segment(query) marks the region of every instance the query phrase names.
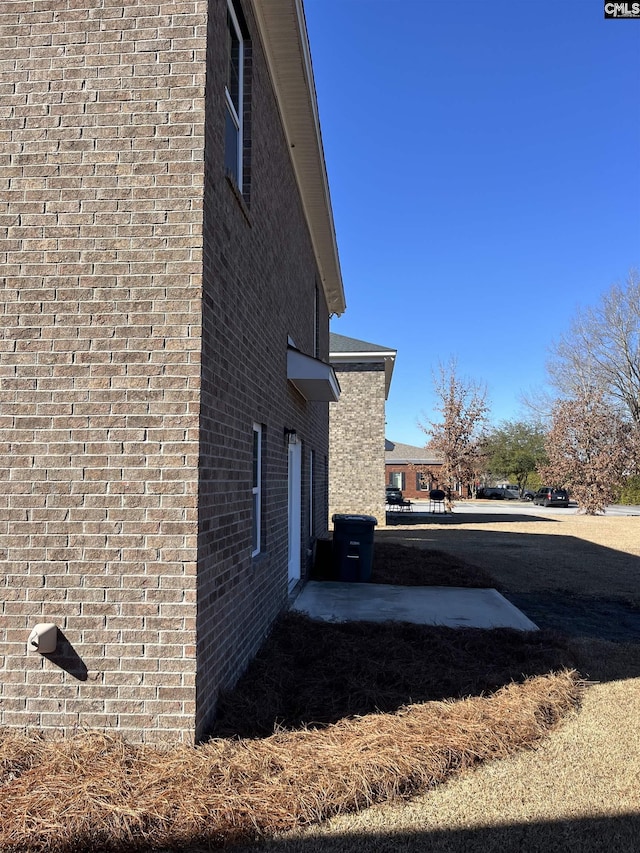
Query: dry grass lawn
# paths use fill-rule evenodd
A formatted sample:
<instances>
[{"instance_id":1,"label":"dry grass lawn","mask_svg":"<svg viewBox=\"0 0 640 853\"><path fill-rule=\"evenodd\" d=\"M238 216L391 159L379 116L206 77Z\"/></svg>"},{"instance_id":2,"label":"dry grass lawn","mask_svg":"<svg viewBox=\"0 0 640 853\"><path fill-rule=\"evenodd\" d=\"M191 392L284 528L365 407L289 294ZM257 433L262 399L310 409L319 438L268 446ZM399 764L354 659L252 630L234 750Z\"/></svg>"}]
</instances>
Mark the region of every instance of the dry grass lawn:
<instances>
[{"instance_id":1,"label":"dry grass lawn","mask_svg":"<svg viewBox=\"0 0 640 853\"><path fill-rule=\"evenodd\" d=\"M483 765L409 801L378 806L356 814L340 816L318 826L288 834L250 848L243 847L236 853L424 853L584 853L636 853L640 848L640 733L636 722L640 717L640 690L636 682L626 680L593 686L587 691L581 710L535 750Z\"/></svg>"},{"instance_id":2,"label":"dry grass lawn","mask_svg":"<svg viewBox=\"0 0 640 853\"><path fill-rule=\"evenodd\" d=\"M624 598L640 606L640 586L638 582L640 559L640 517L567 515L545 516L500 516L501 521L494 521L492 515L481 516L465 513L463 503L446 522L431 522L417 526L395 526L379 532L380 542L396 541L405 545L434 549L466 562L491 575L499 588L513 592L533 592L541 590L565 590L573 594Z\"/></svg>"}]
</instances>

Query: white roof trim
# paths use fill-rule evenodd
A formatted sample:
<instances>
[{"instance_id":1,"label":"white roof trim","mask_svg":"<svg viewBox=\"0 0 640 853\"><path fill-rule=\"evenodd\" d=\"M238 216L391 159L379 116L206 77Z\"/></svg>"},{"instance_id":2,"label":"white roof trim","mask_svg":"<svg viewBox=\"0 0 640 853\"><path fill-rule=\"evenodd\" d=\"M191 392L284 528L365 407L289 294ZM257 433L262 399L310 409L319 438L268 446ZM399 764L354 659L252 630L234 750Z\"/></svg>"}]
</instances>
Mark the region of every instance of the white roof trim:
<instances>
[{"instance_id":1,"label":"white roof trim","mask_svg":"<svg viewBox=\"0 0 640 853\"><path fill-rule=\"evenodd\" d=\"M365 351L359 352L351 351L347 352L343 351L330 353L330 359L333 361L357 361L370 360L368 361L382 360L386 358L396 358L397 350L382 351L384 350L378 350L376 351Z\"/></svg>"},{"instance_id":2,"label":"white roof trim","mask_svg":"<svg viewBox=\"0 0 640 853\"><path fill-rule=\"evenodd\" d=\"M252 0L253 7L279 108L294 170L300 191L322 285L330 313L340 315L346 310L344 290L341 273L318 112L314 80L302 0Z\"/></svg>"},{"instance_id":3,"label":"white roof trim","mask_svg":"<svg viewBox=\"0 0 640 853\"><path fill-rule=\"evenodd\" d=\"M397 353L395 349L390 351L348 352L331 352L329 357L331 362L336 363L371 363L380 362L384 363L385 375L385 401L388 397Z\"/></svg>"},{"instance_id":4,"label":"white roof trim","mask_svg":"<svg viewBox=\"0 0 640 853\"><path fill-rule=\"evenodd\" d=\"M287 378L307 401L337 402L340 395L340 387L333 368L328 364L305 354L289 346L287 352Z\"/></svg>"}]
</instances>

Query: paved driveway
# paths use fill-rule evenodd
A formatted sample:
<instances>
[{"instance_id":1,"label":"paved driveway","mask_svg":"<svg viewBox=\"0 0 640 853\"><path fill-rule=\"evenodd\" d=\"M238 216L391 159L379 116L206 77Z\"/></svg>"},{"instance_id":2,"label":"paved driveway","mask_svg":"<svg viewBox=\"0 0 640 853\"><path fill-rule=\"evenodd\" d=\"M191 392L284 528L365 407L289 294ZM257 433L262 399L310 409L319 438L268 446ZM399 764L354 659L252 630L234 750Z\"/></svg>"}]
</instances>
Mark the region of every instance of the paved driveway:
<instances>
[{"instance_id":1,"label":"paved driveway","mask_svg":"<svg viewBox=\"0 0 640 853\"><path fill-rule=\"evenodd\" d=\"M503 515L507 514L520 515L534 515L538 517L553 517L559 515L574 515L579 513L579 507L574 504L567 508L535 506L530 502L524 501L484 500L468 500L456 503L454 509L455 513L476 514L485 514ZM617 516L640 516L640 506L609 505L606 510L606 515ZM413 512L429 512L429 501L413 501Z\"/></svg>"}]
</instances>

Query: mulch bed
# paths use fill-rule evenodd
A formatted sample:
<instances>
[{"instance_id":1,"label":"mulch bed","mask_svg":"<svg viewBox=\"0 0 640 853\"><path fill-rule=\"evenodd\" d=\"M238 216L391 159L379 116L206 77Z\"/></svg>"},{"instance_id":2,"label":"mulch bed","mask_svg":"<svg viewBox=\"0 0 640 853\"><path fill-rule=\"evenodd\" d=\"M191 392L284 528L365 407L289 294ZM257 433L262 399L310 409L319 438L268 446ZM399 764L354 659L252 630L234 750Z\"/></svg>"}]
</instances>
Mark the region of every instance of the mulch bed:
<instances>
[{"instance_id":1,"label":"mulch bed","mask_svg":"<svg viewBox=\"0 0 640 853\"><path fill-rule=\"evenodd\" d=\"M269 638L234 690L222 695L218 703L218 716L213 736L261 737L271 735L275 730L323 727L347 717L380 712L392 713L405 704L486 694L514 681L522 682L528 677L575 666L575 661L562 638L554 631L524 632L511 629L466 629L398 623L332 623L315 621L296 613L288 613L277 622ZM483 588L496 587L492 577L482 570L441 551L414 548L391 542L375 542L371 582L412 586L447 586Z\"/></svg>"},{"instance_id":2,"label":"mulch bed","mask_svg":"<svg viewBox=\"0 0 640 853\"><path fill-rule=\"evenodd\" d=\"M586 596L562 590L545 590L526 593L511 592L483 569L445 552L407 546L391 542L375 542L371 582L403 585L468 587L497 589L539 627L573 638L588 638L620 643L640 643L640 610L630 602L621 599Z\"/></svg>"},{"instance_id":3,"label":"mulch bed","mask_svg":"<svg viewBox=\"0 0 640 853\"><path fill-rule=\"evenodd\" d=\"M334 623L315 621L301 614L289 613L279 620L269 638L234 690L222 695L218 704L218 718L213 734L217 736L261 737L278 730L323 727L344 718L381 712L393 713L406 704L487 694L511 682L522 682L528 677L575 666L575 662L561 637L550 631L526 632L509 629L452 628L401 623Z\"/></svg>"}]
</instances>

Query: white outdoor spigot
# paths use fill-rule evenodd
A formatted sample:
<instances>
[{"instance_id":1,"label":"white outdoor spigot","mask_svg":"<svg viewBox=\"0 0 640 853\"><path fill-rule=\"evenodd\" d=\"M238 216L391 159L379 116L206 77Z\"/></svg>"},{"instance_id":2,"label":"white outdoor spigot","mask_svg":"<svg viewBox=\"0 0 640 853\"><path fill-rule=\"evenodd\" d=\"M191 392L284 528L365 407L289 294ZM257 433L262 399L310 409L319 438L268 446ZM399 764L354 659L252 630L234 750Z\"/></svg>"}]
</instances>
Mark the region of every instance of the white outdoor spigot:
<instances>
[{"instance_id":1,"label":"white outdoor spigot","mask_svg":"<svg viewBox=\"0 0 640 853\"><path fill-rule=\"evenodd\" d=\"M58 631L57 626L53 623L39 623L34 627L29 636L28 641L29 648L37 651L42 654L48 654L55 651L57 643L57 635Z\"/></svg>"}]
</instances>

